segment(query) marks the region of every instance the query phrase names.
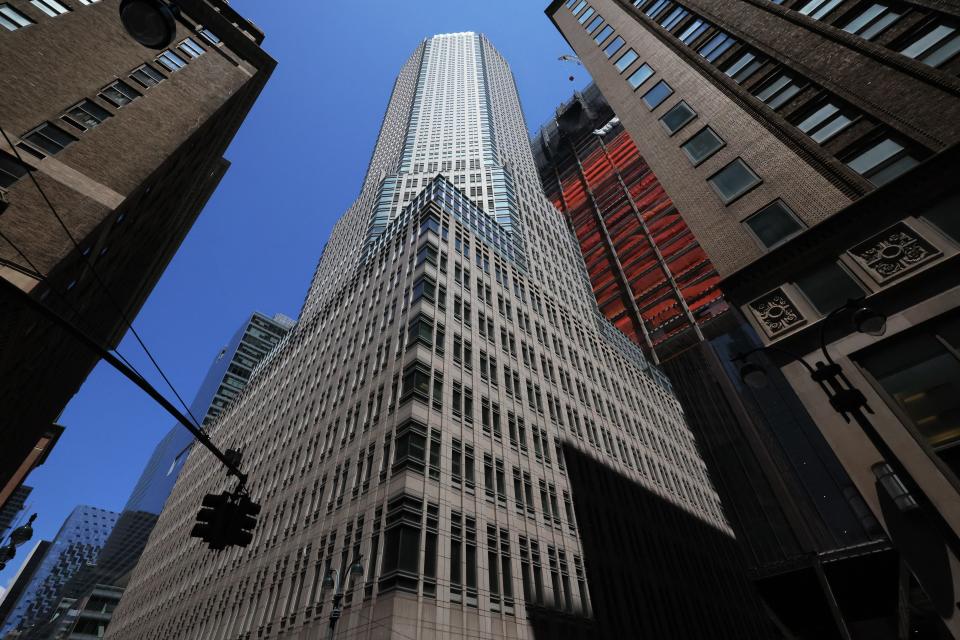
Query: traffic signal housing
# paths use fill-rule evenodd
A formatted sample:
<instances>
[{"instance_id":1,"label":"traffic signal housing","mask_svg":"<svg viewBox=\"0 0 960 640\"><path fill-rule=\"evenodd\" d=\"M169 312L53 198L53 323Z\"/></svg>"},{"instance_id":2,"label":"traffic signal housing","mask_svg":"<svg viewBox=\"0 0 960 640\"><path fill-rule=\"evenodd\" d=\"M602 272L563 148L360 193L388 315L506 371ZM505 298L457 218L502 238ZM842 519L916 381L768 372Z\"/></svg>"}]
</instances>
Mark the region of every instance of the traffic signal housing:
<instances>
[{"instance_id":1,"label":"traffic signal housing","mask_svg":"<svg viewBox=\"0 0 960 640\"><path fill-rule=\"evenodd\" d=\"M199 538L206 542L211 550L223 550L227 545L227 531L232 512L231 495L225 492L219 494L206 494L202 500L202 505L197 516L197 522L192 529L190 535Z\"/></svg>"},{"instance_id":2,"label":"traffic signal housing","mask_svg":"<svg viewBox=\"0 0 960 640\"><path fill-rule=\"evenodd\" d=\"M261 510L261 506L253 501L246 495L240 495L233 507L233 516L228 529L228 544L245 547L251 543L253 538L253 531L257 524L257 517Z\"/></svg>"},{"instance_id":3,"label":"traffic signal housing","mask_svg":"<svg viewBox=\"0 0 960 640\"><path fill-rule=\"evenodd\" d=\"M254 530L257 524L257 517L261 510L261 506L253 501L246 493L229 493L225 492L217 495L211 494L204 495L202 506L197 516L197 522L191 531L191 536L201 538L211 550L222 550L229 546L247 547L252 541Z\"/></svg>"}]
</instances>

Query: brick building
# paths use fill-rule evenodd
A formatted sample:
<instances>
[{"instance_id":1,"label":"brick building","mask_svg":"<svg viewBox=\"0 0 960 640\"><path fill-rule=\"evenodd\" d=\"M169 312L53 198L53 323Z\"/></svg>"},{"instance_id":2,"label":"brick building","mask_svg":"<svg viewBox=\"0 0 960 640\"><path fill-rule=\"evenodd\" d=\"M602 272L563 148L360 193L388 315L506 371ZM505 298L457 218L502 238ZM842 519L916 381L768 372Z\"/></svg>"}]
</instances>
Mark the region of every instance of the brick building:
<instances>
[{"instance_id":1,"label":"brick building","mask_svg":"<svg viewBox=\"0 0 960 640\"><path fill-rule=\"evenodd\" d=\"M11 0L0 3L0 54L4 67L4 87L0 95L0 124L10 143L0 135L0 277L0 412L0 505L46 455L62 428L53 423L99 359L85 347L24 308L11 284L44 302L107 347L116 346L229 165L222 155L276 64L259 46L264 35L223 1L184 0L170 47L159 51L142 46L127 33L118 15L119 1Z\"/></svg>"},{"instance_id":2,"label":"brick building","mask_svg":"<svg viewBox=\"0 0 960 640\"><path fill-rule=\"evenodd\" d=\"M904 592L938 615L954 636L960 633L957 607L960 512L958 393L960 362L957 333L958 281L958 191L954 180L960 154L957 7L947 2L859 2L855 0L694 0L582 1L552 2L546 12L579 56L721 276L720 287L770 349L768 354L786 377L909 568L903 575ZM855 410L844 420L800 361L821 361L820 335L832 359L841 366L847 378L832 380L840 390L850 383L863 393L871 413ZM888 319L883 337L853 331L851 310L829 314L858 297ZM905 604L901 624L923 630L916 607Z\"/></svg>"}]
</instances>

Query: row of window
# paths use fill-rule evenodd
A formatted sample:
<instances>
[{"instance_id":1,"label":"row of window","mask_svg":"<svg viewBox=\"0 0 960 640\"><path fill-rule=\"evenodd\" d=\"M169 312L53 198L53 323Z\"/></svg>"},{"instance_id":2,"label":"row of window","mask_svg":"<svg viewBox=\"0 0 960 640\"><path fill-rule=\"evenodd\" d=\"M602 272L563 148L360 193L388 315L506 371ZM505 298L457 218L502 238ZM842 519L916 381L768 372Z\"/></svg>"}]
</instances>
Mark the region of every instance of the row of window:
<instances>
[{"instance_id":1,"label":"row of window","mask_svg":"<svg viewBox=\"0 0 960 640\"><path fill-rule=\"evenodd\" d=\"M118 110L142 96L141 90L146 90L166 80L166 76L149 64L143 64L129 73L127 77L140 87L139 91L125 80L115 80L100 90L97 96ZM22 137L33 146L17 145L22 149L38 157L43 157L43 154L54 155L79 139L56 124L46 121ZM114 115L93 100L85 98L61 115L61 120L81 133L96 127ZM169 71L176 71L187 64L184 59L167 49L156 60ZM187 52L189 57L196 58L204 53L204 49L191 38L187 38L178 45L178 50Z\"/></svg>"},{"instance_id":2,"label":"row of window","mask_svg":"<svg viewBox=\"0 0 960 640\"><path fill-rule=\"evenodd\" d=\"M695 48L703 58L716 65L738 84L744 86L754 77L748 91L772 110L779 111L810 86L817 94L788 117L791 123L822 146L862 118L861 114L828 92L813 87L807 79L782 65L775 65L771 72L763 74L756 73L773 63L759 52L738 42L732 37L676 3L668 0L654 0L648 5L643 4L649 0L638 0L633 4L642 8L646 14L686 45ZM879 186L916 165L919 161L905 142L897 140L882 127L873 127L858 139L847 144L837 154L850 168ZM721 58L731 48L731 55Z\"/></svg>"},{"instance_id":3,"label":"row of window","mask_svg":"<svg viewBox=\"0 0 960 640\"><path fill-rule=\"evenodd\" d=\"M638 0L635 5L688 46L694 46L705 59L715 62L737 42L725 32L708 33L713 25L691 13L681 5L667 0ZM900 143L890 137L872 135L865 145L861 143L847 157L848 166L877 184L882 184L917 164L916 158ZM791 121L818 144L823 144L851 125L858 116L828 96L816 100ZM801 230L802 226L786 205L779 199L744 221L755 237L766 249L776 246ZM739 157L707 180L725 203L730 203L760 183L760 177ZM806 85L806 81L787 71L778 71L751 90L755 96L774 110L781 108ZM725 146L723 139L711 127L704 127L681 145L681 149L695 167ZM739 84L744 83L762 67L766 60L756 52L742 46L740 53L723 62L721 69ZM668 135L673 135L698 116L691 106L682 100L659 119ZM673 88L662 79L640 96L645 105L652 111L673 94ZM645 61L626 77L628 84L636 91L656 73ZM613 63L622 75L640 58L634 49L629 49ZM612 28L600 31L595 40L600 47L614 33ZM600 25L591 22L587 27L595 29ZM624 45L618 44L613 53Z\"/></svg>"},{"instance_id":4,"label":"row of window","mask_svg":"<svg viewBox=\"0 0 960 640\"><path fill-rule=\"evenodd\" d=\"M0 26L12 31L34 24L34 21L7 3L1 3L0 8ZM30 0L30 4L47 16L54 17L68 13L71 9L58 0ZM84 6L100 2L100 0L78 0Z\"/></svg>"},{"instance_id":5,"label":"row of window","mask_svg":"<svg viewBox=\"0 0 960 640\"><path fill-rule=\"evenodd\" d=\"M742 159L738 158L706 179L725 204L731 203L760 183L761 179ZM724 143L712 129L707 126L682 145L684 152L696 167L723 147ZM685 102L681 102L661 118L661 122L671 135L695 118L696 114ZM651 112L662 104L675 92L666 80L661 80L642 93L641 99ZM618 35L604 47L604 41L613 34L613 28L608 25L593 40L603 48L606 56L610 59L624 47L624 39ZM627 81L636 92L656 73L648 63L644 62L627 77ZM637 61L639 57L635 50L629 49L613 64L622 73ZM678 6L660 23L670 29L690 13ZM701 55L712 56L729 47L729 40L725 35L719 45L716 36L707 43L708 53ZM646 13L654 18L670 4L667 0L655 0Z\"/></svg>"},{"instance_id":6,"label":"row of window","mask_svg":"<svg viewBox=\"0 0 960 640\"><path fill-rule=\"evenodd\" d=\"M843 8L844 0L799 0L791 4L793 9L815 20L829 20L836 27L867 40L873 40L910 13L910 7L887 2L860 2L850 12L836 11ZM932 13L903 35L894 39L887 46L903 55L932 67L939 67L955 57L960 50L960 34L956 20ZM788 4L783 0L771 0L777 4Z\"/></svg>"}]
</instances>

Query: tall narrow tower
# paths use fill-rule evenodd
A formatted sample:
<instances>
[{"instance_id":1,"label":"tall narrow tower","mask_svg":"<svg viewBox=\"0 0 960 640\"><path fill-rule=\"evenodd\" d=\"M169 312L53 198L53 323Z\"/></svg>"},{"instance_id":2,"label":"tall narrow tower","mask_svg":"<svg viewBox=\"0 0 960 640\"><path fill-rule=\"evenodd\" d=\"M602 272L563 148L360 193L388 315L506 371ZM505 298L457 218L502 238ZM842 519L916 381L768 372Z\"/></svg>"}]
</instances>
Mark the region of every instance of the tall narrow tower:
<instances>
[{"instance_id":1,"label":"tall narrow tower","mask_svg":"<svg viewBox=\"0 0 960 640\"><path fill-rule=\"evenodd\" d=\"M661 506L645 530L617 532L625 557L638 547L658 565L684 562L714 567L717 548L688 548L683 561L650 546L671 524L686 517L727 542L733 538L666 377L598 313L577 245L540 187L514 82L507 64L485 37L471 32L435 36L422 42L399 73L359 198L334 227L297 324L256 370L235 405L210 426L215 441L243 451L254 497L265 505L252 545L215 555L186 537L203 494L225 486L220 470L203 450L191 453L107 633L112 638L316 637L327 625L333 592L323 587L324 576L336 569L345 589L344 615L337 628L341 638L534 637L537 620L569 637L603 607L589 596L583 525L577 523L591 497L573 493L574 466L565 464L564 447L576 452L578 470L594 465L619 478L610 489L627 479ZM719 571L701 570L700 583L713 591L702 603L669 587L618 615L658 620L656 628L679 629L700 611L711 612L737 581ZM733 605L720 613L711 637L754 637L754 620ZM677 583L665 571L643 576L649 582ZM363 566L362 576L349 571L356 562Z\"/></svg>"}]
</instances>

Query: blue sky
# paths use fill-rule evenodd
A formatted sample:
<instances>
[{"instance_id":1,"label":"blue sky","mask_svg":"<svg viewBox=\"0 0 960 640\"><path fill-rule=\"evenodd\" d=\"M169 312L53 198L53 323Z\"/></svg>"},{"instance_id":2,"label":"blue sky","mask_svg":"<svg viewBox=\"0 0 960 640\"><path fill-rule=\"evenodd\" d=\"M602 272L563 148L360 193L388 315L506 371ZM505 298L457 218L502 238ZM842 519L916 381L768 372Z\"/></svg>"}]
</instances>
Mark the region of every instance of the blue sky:
<instances>
[{"instance_id":1,"label":"blue sky","mask_svg":"<svg viewBox=\"0 0 960 640\"><path fill-rule=\"evenodd\" d=\"M556 59L571 50L544 14L547 0L438 0L321 2L304 0L232 0L231 5L266 31L265 48L280 63L226 155L232 166L133 324L188 403L215 356L252 310L297 316L322 247L332 226L357 195L397 71L421 39L436 33L471 31L484 32L512 65L529 129L536 129L558 106L590 81L584 68ZM114 510L121 509L153 449L172 424L172 419L146 396L108 366L98 365L59 420L67 429L46 463L31 474L27 482L35 488L29 502L38 515L35 539L52 537L75 505L86 504ZM152 369L129 336L119 348L145 374ZM0 574L0 586L7 586L25 552ZM149 376L160 390L169 393L155 373Z\"/></svg>"}]
</instances>

